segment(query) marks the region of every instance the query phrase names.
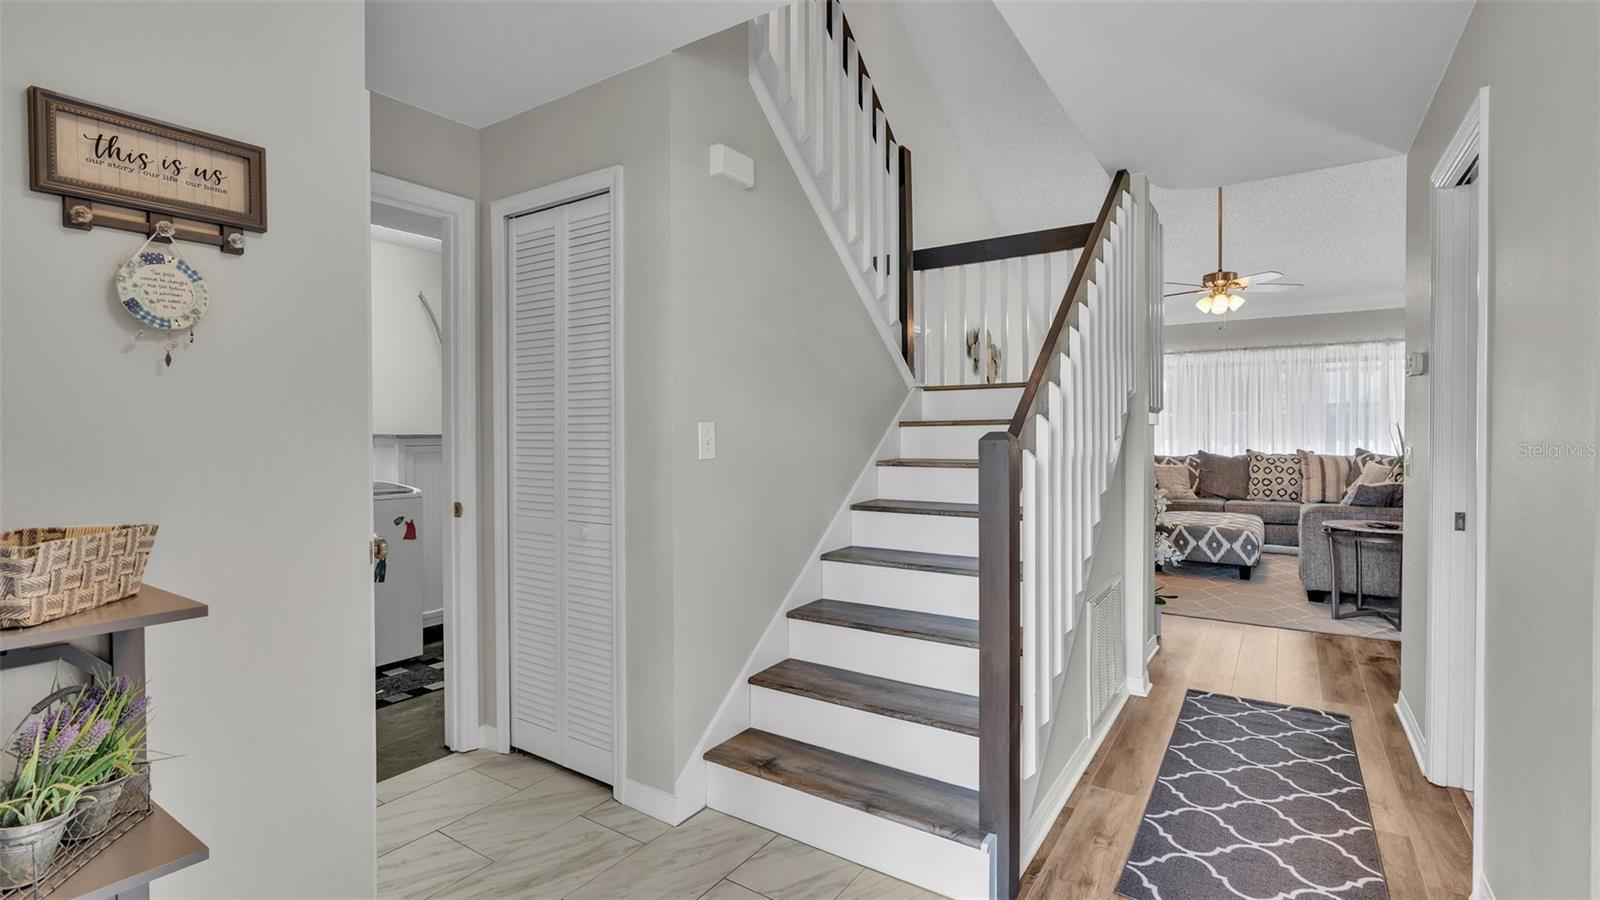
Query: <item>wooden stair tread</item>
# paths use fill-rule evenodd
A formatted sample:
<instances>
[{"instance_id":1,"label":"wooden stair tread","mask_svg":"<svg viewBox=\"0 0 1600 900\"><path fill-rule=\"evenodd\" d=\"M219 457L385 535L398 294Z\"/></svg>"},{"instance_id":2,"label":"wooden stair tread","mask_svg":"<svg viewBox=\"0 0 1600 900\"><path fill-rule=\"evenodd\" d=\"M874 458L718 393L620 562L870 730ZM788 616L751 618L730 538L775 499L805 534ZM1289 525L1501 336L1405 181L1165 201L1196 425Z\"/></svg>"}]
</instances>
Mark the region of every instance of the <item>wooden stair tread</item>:
<instances>
[{"instance_id":1,"label":"wooden stair tread","mask_svg":"<svg viewBox=\"0 0 1600 900\"><path fill-rule=\"evenodd\" d=\"M978 792L755 729L748 729L708 751L703 757L710 762L977 849L983 843L978 824Z\"/></svg>"},{"instance_id":2,"label":"wooden stair tread","mask_svg":"<svg viewBox=\"0 0 1600 900\"><path fill-rule=\"evenodd\" d=\"M978 697L789 658L749 678L750 685L784 692L893 718L976 737L979 726Z\"/></svg>"},{"instance_id":3,"label":"wooden stair tread","mask_svg":"<svg viewBox=\"0 0 1600 900\"><path fill-rule=\"evenodd\" d=\"M1001 389L1018 389L1026 387L1026 382L998 382L1000 383L978 384L934 385L922 385L921 389L925 391L947 391L970 390Z\"/></svg>"},{"instance_id":4,"label":"wooden stair tread","mask_svg":"<svg viewBox=\"0 0 1600 900\"><path fill-rule=\"evenodd\" d=\"M851 509L857 511L921 515L973 518L978 516L978 504L970 503L879 498L852 504Z\"/></svg>"},{"instance_id":5,"label":"wooden stair tread","mask_svg":"<svg viewBox=\"0 0 1600 900\"><path fill-rule=\"evenodd\" d=\"M973 648L978 647L978 621L971 619L830 599L820 599L790 611L786 616L793 619Z\"/></svg>"},{"instance_id":6,"label":"wooden stair tread","mask_svg":"<svg viewBox=\"0 0 1600 900\"><path fill-rule=\"evenodd\" d=\"M1010 424L1010 419L934 419L930 420L904 420L899 423L902 427L949 427L972 426L995 426L1006 425Z\"/></svg>"},{"instance_id":7,"label":"wooden stair tread","mask_svg":"<svg viewBox=\"0 0 1600 900\"><path fill-rule=\"evenodd\" d=\"M975 459L940 458L891 458L876 461L878 466L899 467L976 469L979 462Z\"/></svg>"},{"instance_id":8,"label":"wooden stair tread","mask_svg":"<svg viewBox=\"0 0 1600 900\"><path fill-rule=\"evenodd\" d=\"M826 561L878 566L948 574L978 576L978 557L923 552L890 548L848 546L823 553L821 559Z\"/></svg>"}]
</instances>

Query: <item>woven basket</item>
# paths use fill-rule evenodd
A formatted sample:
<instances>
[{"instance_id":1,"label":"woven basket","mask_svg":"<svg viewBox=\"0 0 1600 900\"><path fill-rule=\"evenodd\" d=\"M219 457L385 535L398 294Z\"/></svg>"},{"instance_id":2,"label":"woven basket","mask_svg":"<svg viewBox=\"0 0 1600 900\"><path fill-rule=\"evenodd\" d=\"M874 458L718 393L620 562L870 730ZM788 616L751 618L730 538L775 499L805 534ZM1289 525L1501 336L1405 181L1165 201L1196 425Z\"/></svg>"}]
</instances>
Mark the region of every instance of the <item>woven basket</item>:
<instances>
[{"instance_id":1,"label":"woven basket","mask_svg":"<svg viewBox=\"0 0 1600 900\"><path fill-rule=\"evenodd\" d=\"M30 528L0 534L0 629L32 626L123 599L138 592L158 527L154 525L95 526Z\"/></svg>"}]
</instances>

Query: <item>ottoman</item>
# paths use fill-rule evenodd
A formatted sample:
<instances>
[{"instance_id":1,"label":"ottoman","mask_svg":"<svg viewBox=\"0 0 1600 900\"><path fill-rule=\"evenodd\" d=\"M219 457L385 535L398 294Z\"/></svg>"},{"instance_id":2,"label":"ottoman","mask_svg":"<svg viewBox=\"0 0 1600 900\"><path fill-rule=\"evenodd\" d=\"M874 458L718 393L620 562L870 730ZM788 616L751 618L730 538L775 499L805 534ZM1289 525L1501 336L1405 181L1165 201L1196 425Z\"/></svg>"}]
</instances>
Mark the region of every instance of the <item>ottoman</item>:
<instances>
[{"instance_id":1,"label":"ottoman","mask_svg":"<svg viewBox=\"0 0 1600 900\"><path fill-rule=\"evenodd\" d=\"M1248 580L1261 555L1265 528L1262 518L1252 514L1221 512L1169 511L1166 515L1166 530L1174 546L1184 560L1236 566L1240 580Z\"/></svg>"}]
</instances>

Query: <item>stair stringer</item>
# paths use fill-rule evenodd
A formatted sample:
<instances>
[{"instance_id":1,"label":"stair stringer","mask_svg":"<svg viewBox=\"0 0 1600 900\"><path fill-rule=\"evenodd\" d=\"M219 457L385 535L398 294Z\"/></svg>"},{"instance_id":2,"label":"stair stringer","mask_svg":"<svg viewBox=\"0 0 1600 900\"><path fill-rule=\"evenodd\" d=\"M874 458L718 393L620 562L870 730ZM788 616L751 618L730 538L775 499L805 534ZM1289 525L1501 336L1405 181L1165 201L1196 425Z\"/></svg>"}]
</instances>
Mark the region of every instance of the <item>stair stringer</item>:
<instances>
[{"instance_id":1,"label":"stair stringer","mask_svg":"<svg viewBox=\"0 0 1600 900\"><path fill-rule=\"evenodd\" d=\"M708 769L715 766L702 758L711 749L751 726L751 676L790 657L788 612L821 597L823 552L851 542L851 505L877 497L877 461L898 455L900 422L920 415L921 391L912 390L892 418L885 433L808 556L802 568L728 690L673 786L677 824L708 805Z\"/></svg>"}]
</instances>

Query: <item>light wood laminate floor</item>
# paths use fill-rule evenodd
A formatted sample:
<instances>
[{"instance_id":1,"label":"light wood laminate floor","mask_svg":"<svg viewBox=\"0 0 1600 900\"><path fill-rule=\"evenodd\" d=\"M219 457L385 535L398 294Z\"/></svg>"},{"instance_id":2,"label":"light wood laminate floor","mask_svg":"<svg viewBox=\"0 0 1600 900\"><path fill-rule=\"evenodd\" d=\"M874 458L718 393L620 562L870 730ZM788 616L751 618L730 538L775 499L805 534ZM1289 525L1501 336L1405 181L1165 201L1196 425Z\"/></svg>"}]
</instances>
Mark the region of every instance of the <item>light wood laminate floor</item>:
<instances>
[{"instance_id":1,"label":"light wood laminate floor","mask_svg":"<svg viewBox=\"0 0 1600 900\"><path fill-rule=\"evenodd\" d=\"M1339 712L1352 717L1359 761L1370 799L1388 885L1394 900L1451 900L1471 893L1471 807L1462 791L1434 786L1423 779L1393 707L1399 686L1399 645L1392 642L1171 616L1163 618L1162 648L1151 664L1152 694L1128 700L1024 877L1021 896L1027 900L1071 900L1112 897L1187 688L1192 688Z\"/></svg>"},{"instance_id":2,"label":"light wood laminate floor","mask_svg":"<svg viewBox=\"0 0 1600 900\"><path fill-rule=\"evenodd\" d=\"M533 757L477 751L445 757L378 783L378 897L446 900L530 898L736 900L935 900L935 895L721 813L705 809L675 828L615 802L608 787Z\"/></svg>"}]
</instances>

